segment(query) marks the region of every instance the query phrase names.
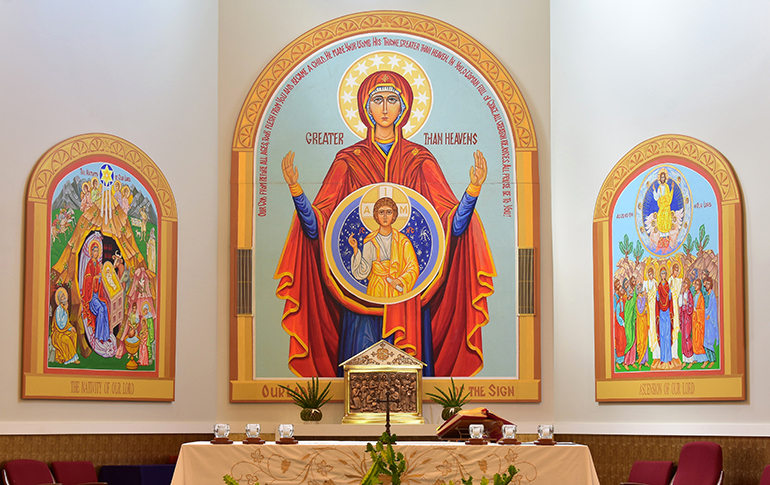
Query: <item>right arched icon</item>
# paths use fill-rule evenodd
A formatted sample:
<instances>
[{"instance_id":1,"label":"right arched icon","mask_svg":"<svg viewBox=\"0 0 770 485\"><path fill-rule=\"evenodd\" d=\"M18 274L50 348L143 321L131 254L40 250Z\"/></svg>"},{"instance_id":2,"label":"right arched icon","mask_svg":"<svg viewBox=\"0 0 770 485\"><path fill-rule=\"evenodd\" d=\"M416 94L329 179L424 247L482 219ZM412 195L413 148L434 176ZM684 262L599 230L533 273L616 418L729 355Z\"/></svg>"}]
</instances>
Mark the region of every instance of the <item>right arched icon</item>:
<instances>
[{"instance_id":1,"label":"right arched icon","mask_svg":"<svg viewBox=\"0 0 770 485\"><path fill-rule=\"evenodd\" d=\"M596 401L743 400L745 396L743 237L742 199L737 179L728 161L713 148L695 139L680 135L662 135L639 144L618 162L606 179L598 197L594 215L594 287L603 298L596 299L595 322L596 346L603 350L597 356Z\"/></svg>"}]
</instances>

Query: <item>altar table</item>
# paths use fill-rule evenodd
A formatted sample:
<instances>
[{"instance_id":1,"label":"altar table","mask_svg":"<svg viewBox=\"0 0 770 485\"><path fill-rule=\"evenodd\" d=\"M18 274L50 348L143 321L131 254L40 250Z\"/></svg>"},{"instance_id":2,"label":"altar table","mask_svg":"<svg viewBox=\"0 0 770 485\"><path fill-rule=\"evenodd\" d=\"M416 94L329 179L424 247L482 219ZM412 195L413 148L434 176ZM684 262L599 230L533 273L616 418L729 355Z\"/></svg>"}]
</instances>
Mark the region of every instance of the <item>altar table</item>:
<instances>
[{"instance_id":1,"label":"altar table","mask_svg":"<svg viewBox=\"0 0 770 485\"><path fill-rule=\"evenodd\" d=\"M304 441L293 445L281 445L271 442L261 445L246 445L239 442L227 445L204 442L187 443L182 446L171 485L208 485L223 484L223 475L230 475L244 485L261 484L354 485L360 483L371 463L363 442L321 441ZM483 475L491 479L495 473L504 473L511 463L520 470L512 483L542 485L600 485L588 447L582 445L561 443L554 446L518 445L501 445L493 444L474 446L450 442L413 442L403 441L393 447L404 455L408 463L401 482L408 485L425 484L448 484L450 480L459 485L461 478L473 477L477 485Z\"/></svg>"}]
</instances>

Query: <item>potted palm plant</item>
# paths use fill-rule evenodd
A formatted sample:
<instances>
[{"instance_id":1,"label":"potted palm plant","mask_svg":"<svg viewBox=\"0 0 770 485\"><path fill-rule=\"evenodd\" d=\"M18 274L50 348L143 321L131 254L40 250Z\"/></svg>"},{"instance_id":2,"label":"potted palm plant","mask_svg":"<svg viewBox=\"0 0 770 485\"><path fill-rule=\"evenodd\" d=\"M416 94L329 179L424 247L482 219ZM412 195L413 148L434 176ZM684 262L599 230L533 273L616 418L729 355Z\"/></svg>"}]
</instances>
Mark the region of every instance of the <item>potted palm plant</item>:
<instances>
[{"instance_id":1,"label":"potted palm plant","mask_svg":"<svg viewBox=\"0 0 770 485\"><path fill-rule=\"evenodd\" d=\"M463 395L464 387L464 383L458 390L454 383L453 378L450 378L451 383L451 387L447 393L438 387L433 388L440 394L432 393L426 393L432 400L443 407L442 414L442 419L447 420L453 416L463 408L461 407L470 400L470 390L467 394Z\"/></svg>"},{"instance_id":2,"label":"potted palm plant","mask_svg":"<svg viewBox=\"0 0 770 485\"><path fill-rule=\"evenodd\" d=\"M303 421L320 421L322 418L322 412L320 408L332 399L329 394L330 382L319 393L319 382L318 377L312 377L304 389L299 383L296 390L284 385L279 385L282 389L286 390L290 397L293 399L294 403L302 409L300 416Z\"/></svg>"}]
</instances>

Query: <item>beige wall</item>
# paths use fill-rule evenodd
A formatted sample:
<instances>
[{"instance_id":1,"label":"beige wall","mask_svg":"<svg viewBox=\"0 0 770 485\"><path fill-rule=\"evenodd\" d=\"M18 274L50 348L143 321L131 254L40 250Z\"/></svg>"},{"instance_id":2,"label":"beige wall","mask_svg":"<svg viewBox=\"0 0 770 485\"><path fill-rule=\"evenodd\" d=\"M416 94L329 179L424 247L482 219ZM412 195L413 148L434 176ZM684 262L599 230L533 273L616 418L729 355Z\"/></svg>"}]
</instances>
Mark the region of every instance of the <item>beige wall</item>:
<instances>
[{"instance_id":1,"label":"beige wall","mask_svg":"<svg viewBox=\"0 0 770 485\"><path fill-rule=\"evenodd\" d=\"M770 356L765 350L770 334L764 309L769 237L766 211L769 205L766 141L770 123L767 114L770 103L766 80L770 77L770 47L767 30L770 8L766 2L674 1L619 2L555 0L551 2L552 144L554 307L555 418L561 429L576 433L769 435L770 427L770 388L767 384ZM712 145L730 161L741 184L745 200L746 249L748 401L733 403L663 404L650 405L594 403L591 266L591 220L598 190L614 164L638 143L662 133L686 134Z\"/></svg>"},{"instance_id":2,"label":"beige wall","mask_svg":"<svg viewBox=\"0 0 770 485\"><path fill-rule=\"evenodd\" d=\"M61 1L13 1L0 3L0 162L3 172L0 181L0 300L2 337L0 341L0 433L141 432L182 432L213 420L216 414L217 340L217 167L217 3L212 1L145 2ZM88 132L107 132L126 139L143 149L160 167L174 191L179 216L177 356L176 402L170 403L115 403L20 400L23 257L23 208L27 179L34 164L48 148L69 137Z\"/></svg>"},{"instance_id":3,"label":"beige wall","mask_svg":"<svg viewBox=\"0 0 770 485\"><path fill-rule=\"evenodd\" d=\"M543 403L493 407L531 432L538 422L554 421L559 431L572 433L767 434L770 429L770 395L763 376L770 363L762 343L770 340L761 309L762 276L768 266L764 208L768 206L763 134L768 131L766 79L770 78L770 45L766 32L770 8L759 2L628 2L551 0L417 1L253 1L103 2L91 1L27 2L13 0L0 3L0 162L5 170L0 182L1 219L0 302L4 338L0 342L0 433L143 432L208 432L213 421L228 421L237 429L248 421L298 421L294 406L230 404L228 400L228 267L230 147L235 119L250 85L280 48L319 23L356 11L387 8L408 10L438 18L467 32L491 50L512 74L526 98L535 122L540 149L542 235L542 353ZM23 256L23 201L27 177L36 160L51 146L73 135L95 131L113 133L141 147L162 169L174 191L179 212L179 273L176 400L172 403L123 403L23 401L19 398ZM591 218L598 189L611 167L635 144L663 132L695 136L719 149L733 163L746 198L747 251L749 400L741 403L644 405L596 404L593 395L593 318L591 280ZM330 405L324 423L338 422L342 413L339 405ZM425 414L435 424L437 411L430 405Z\"/></svg>"}]
</instances>

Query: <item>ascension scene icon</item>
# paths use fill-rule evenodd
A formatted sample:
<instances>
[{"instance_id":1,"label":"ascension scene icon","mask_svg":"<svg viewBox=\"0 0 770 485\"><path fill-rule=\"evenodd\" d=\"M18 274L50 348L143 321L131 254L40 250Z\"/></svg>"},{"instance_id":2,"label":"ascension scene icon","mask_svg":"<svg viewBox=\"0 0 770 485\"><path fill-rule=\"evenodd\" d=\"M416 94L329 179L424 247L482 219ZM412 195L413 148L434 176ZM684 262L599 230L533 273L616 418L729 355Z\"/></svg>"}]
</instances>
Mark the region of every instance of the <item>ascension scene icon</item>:
<instances>
[{"instance_id":1,"label":"ascension scene icon","mask_svg":"<svg viewBox=\"0 0 770 485\"><path fill-rule=\"evenodd\" d=\"M54 372L58 369L93 371L152 372L156 370L157 347L156 342L157 325L158 221L156 203L145 185L132 173L117 164L109 162L92 162L83 164L64 174L52 188L50 222L50 317L47 366Z\"/></svg>"},{"instance_id":2,"label":"ascension scene icon","mask_svg":"<svg viewBox=\"0 0 770 485\"><path fill-rule=\"evenodd\" d=\"M612 277L614 375L638 375L645 372L692 373L718 371L724 366L721 344L724 340L721 313L719 242L720 226L718 194L703 175L692 167L670 159L645 170L627 184L616 200L611 217L612 231L612 253L615 266Z\"/></svg>"}]
</instances>

